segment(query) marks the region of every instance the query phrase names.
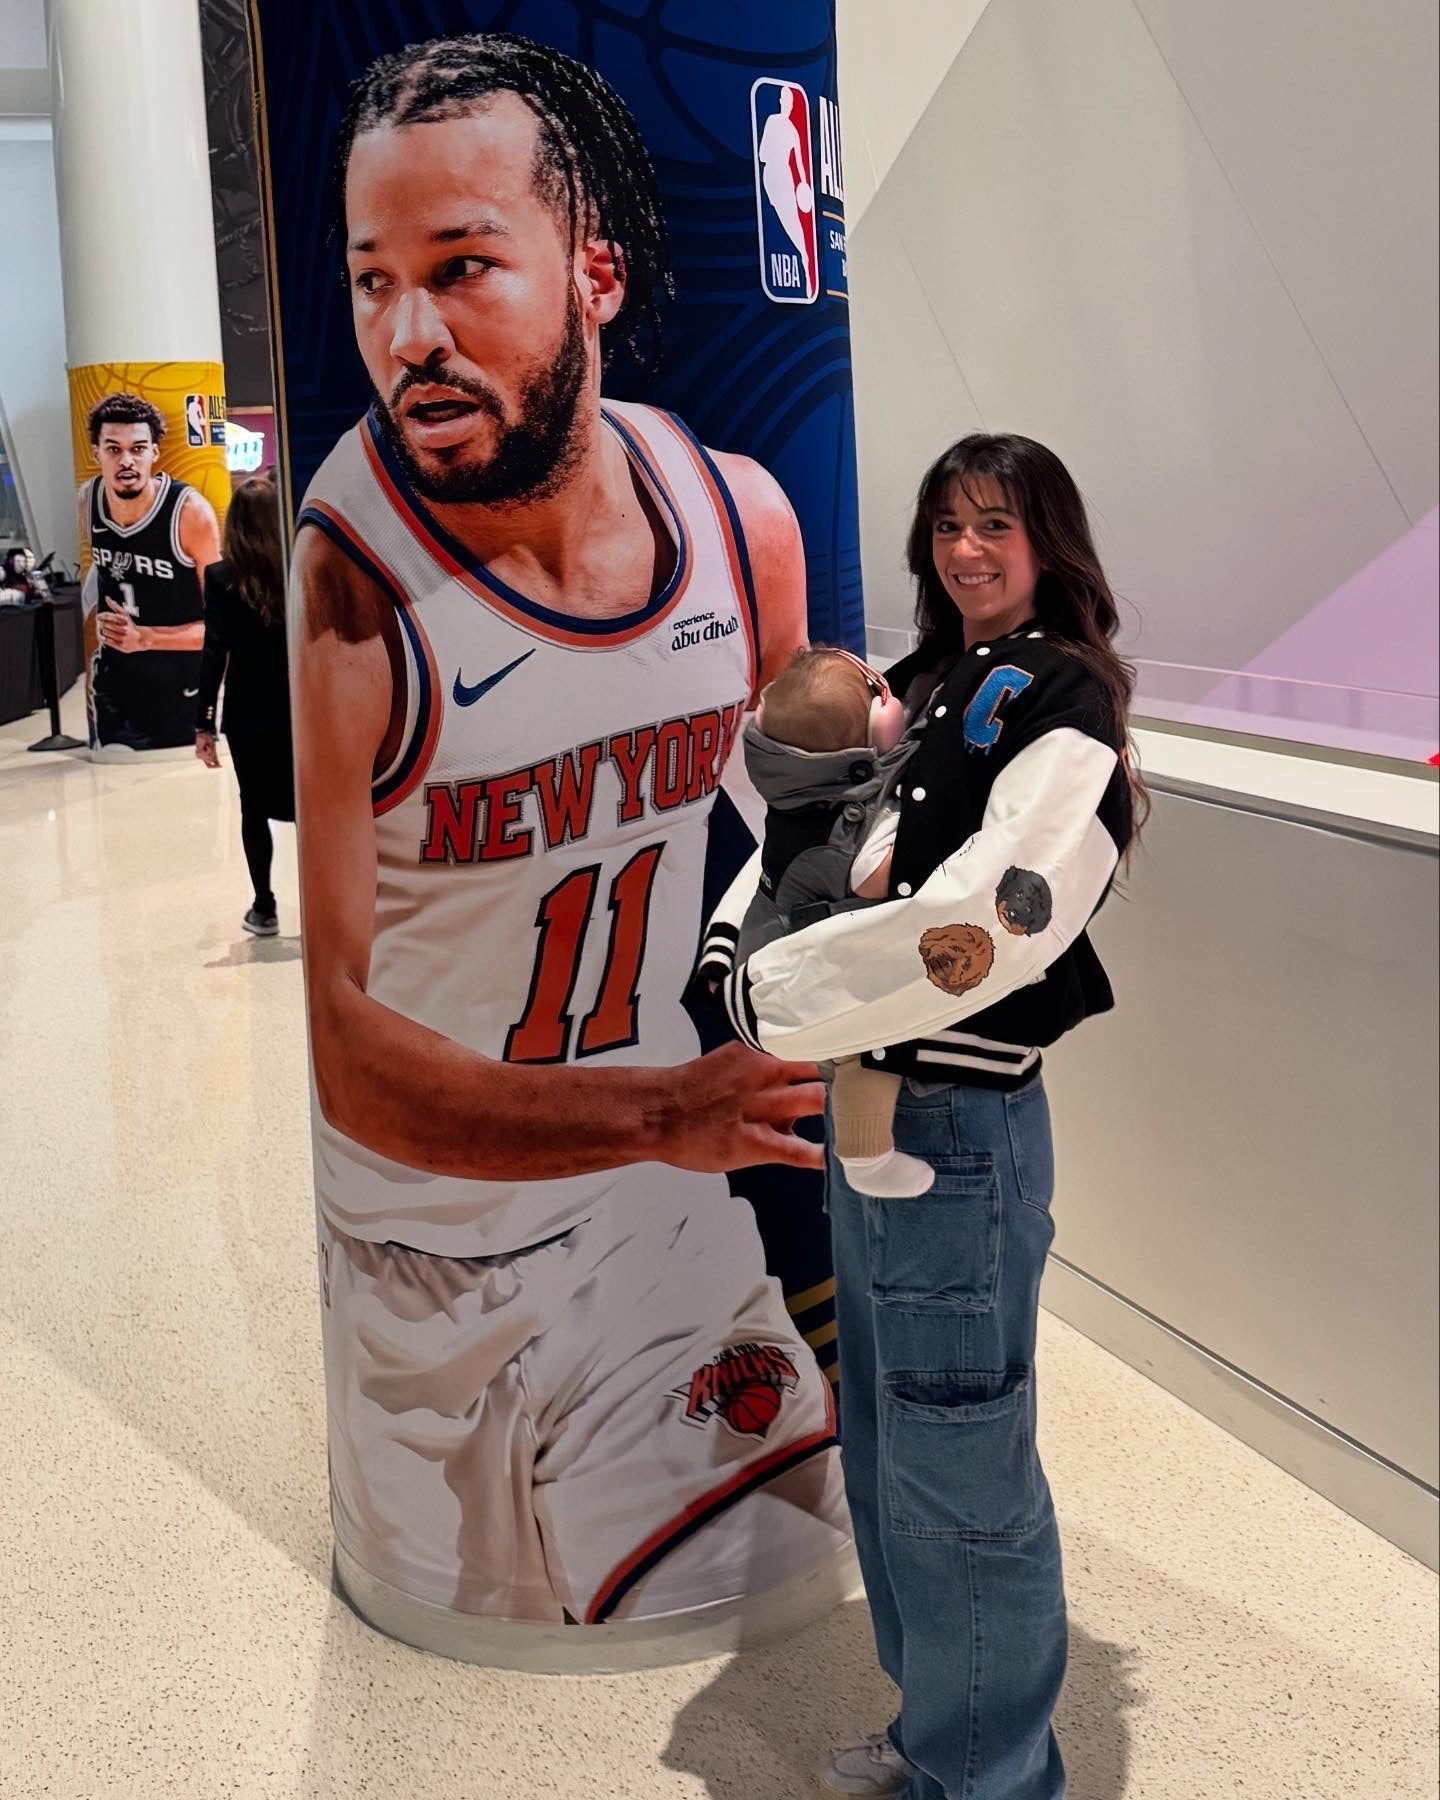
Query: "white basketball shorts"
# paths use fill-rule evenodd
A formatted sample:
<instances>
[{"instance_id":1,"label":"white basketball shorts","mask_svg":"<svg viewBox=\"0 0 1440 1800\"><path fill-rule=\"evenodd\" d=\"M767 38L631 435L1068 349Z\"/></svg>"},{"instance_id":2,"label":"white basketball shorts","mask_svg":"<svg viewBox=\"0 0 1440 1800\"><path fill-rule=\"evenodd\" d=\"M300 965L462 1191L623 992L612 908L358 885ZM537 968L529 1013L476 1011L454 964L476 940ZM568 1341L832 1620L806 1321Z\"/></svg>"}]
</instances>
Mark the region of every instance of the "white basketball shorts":
<instances>
[{"instance_id":1,"label":"white basketball shorts","mask_svg":"<svg viewBox=\"0 0 1440 1800\"><path fill-rule=\"evenodd\" d=\"M595 1214L556 1240L509 1255L460 1260L355 1240L321 1220L319 1238L334 1526L341 1545L366 1571L417 1599L496 1619L600 1623L622 1611L654 1616L755 1594L817 1564L848 1540L830 1386L787 1314L777 1281L767 1276L752 1210L723 1180L651 1164L638 1166ZM798 1521L788 1508L783 1530L756 1530L756 1510L737 1504L819 1458L832 1466L800 1485L810 1497ZM684 1543L672 1581L666 1559Z\"/></svg>"}]
</instances>

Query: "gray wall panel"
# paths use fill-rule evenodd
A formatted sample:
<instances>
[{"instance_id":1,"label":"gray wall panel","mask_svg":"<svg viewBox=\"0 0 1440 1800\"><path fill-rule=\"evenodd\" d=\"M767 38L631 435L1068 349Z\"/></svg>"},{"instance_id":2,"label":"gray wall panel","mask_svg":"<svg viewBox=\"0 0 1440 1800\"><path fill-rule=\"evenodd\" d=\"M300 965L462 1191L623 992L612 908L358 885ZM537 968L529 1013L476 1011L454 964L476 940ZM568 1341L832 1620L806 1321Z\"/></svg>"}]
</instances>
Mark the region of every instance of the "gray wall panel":
<instances>
[{"instance_id":1,"label":"gray wall panel","mask_svg":"<svg viewBox=\"0 0 1440 1800\"><path fill-rule=\"evenodd\" d=\"M856 383L857 442L866 615L870 625L910 626L913 613L913 590L903 566L904 546L917 487L924 466L958 436L984 425L893 222L881 216L866 224L867 254L851 263L852 311L873 328L876 340L862 355L866 370L884 377Z\"/></svg>"},{"instance_id":2,"label":"gray wall panel","mask_svg":"<svg viewBox=\"0 0 1440 1800\"><path fill-rule=\"evenodd\" d=\"M1381 9L1329 2L1320 15L1311 0L1206 0L1136 0L1166 60L1367 438L1414 520L1435 504L1437 489L1436 385L1440 378L1440 347L1435 330L1440 264L1435 78L1440 17L1432 0L1388 0Z\"/></svg>"},{"instance_id":3,"label":"gray wall panel","mask_svg":"<svg viewBox=\"0 0 1440 1800\"><path fill-rule=\"evenodd\" d=\"M1107 904L1093 934L1117 987L1119 1009L1063 1042L1049 1057L1060 1167L1057 1252L1068 1263L1328 1425L1432 1487L1437 1481L1437 1391L1436 968L1437 862L1434 854L1161 794L1124 898Z\"/></svg>"}]
</instances>

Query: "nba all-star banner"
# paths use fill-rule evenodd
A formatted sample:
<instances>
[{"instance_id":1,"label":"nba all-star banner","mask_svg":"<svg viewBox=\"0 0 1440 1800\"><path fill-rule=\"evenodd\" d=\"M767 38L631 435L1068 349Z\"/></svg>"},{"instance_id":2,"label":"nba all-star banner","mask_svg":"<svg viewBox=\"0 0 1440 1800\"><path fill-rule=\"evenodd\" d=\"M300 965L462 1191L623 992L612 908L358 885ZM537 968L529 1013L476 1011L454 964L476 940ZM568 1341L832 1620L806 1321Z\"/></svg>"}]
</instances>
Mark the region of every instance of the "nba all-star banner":
<instances>
[{"instance_id":1,"label":"nba all-star banner","mask_svg":"<svg viewBox=\"0 0 1440 1800\"><path fill-rule=\"evenodd\" d=\"M567 0L254 0L252 15L282 448L294 557L290 614L332 1495L339 1567L350 1589L503 1620L594 1623L681 1613L773 1589L842 1555L848 1539L834 1434L834 1295L818 1176L778 1165L789 1140L753 1126L777 1077L687 996L704 919L754 841L724 785L744 711L805 633L859 647L862 638L846 291L844 198L831 0L588 4Z\"/></svg>"},{"instance_id":2,"label":"nba all-star banner","mask_svg":"<svg viewBox=\"0 0 1440 1800\"><path fill-rule=\"evenodd\" d=\"M224 375L218 363L182 362L92 364L68 370L84 602L90 744L94 754L180 748L194 743L199 670L203 645L203 569L220 558L219 529L231 489L226 463Z\"/></svg>"}]
</instances>

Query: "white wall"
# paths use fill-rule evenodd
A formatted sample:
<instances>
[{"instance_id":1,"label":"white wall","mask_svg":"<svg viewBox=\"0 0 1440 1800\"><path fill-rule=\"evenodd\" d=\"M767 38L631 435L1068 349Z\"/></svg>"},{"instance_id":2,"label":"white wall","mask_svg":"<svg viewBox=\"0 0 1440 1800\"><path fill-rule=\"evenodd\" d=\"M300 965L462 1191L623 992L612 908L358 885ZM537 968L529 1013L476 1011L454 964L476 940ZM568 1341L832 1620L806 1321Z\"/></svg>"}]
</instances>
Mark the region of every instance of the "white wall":
<instances>
[{"instance_id":1,"label":"white wall","mask_svg":"<svg viewBox=\"0 0 1440 1800\"><path fill-rule=\"evenodd\" d=\"M986 0L904 0L903 12L871 0L837 0L839 85L844 143L847 227L853 232L986 7Z\"/></svg>"},{"instance_id":2,"label":"white wall","mask_svg":"<svg viewBox=\"0 0 1440 1800\"><path fill-rule=\"evenodd\" d=\"M1134 602L1127 647L1145 658L1242 668L1423 520L1436 502L1437 275L1435 70L1437 17L1431 0L1327 1L1321 26L1311 0L1211 0L908 0L904 7L840 0L840 25L867 614L875 625L903 624L911 601L897 563L915 483L929 458L967 429L1018 430L1053 444L1091 498L1111 579Z\"/></svg>"},{"instance_id":3,"label":"white wall","mask_svg":"<svg viewBox=\"0 0 1440 1800\"><path fill-rule=\"evenodd\" d=\"M6 283L0 339L0 394L12 433L22 481L38 533L38 550L57 549L64 560L75 561L74 480L71 449L57 205L49 120L44 116L46 36L43 0L0 0L0 225L6 241Z\"/></svg>"},{"instance_id":4,"label":"white wall","mask_svg":"<svg viewBox=\"0 0 1440 1800\"><path fill-rule=\"evenodd\" d=\"M23 69L43 69L46 65L46 27L43 0L0 0L0 70Z\"/></svg>"},{"instance_id":5,"label":"white wall","mask_svg":"<svg viewBox=\"0 0 1440 1800\"><path fill-rule=\"evenodd\" d=\"M57 549L65 561L75 561L74 480L71 448L63 302L53 161L48 126L30 126L23 136L18 125L0 120L0 216L7 245L7 285L4 300L4 329L0 331L0 389L41 550Z\"/></svg>"}]
</instances>

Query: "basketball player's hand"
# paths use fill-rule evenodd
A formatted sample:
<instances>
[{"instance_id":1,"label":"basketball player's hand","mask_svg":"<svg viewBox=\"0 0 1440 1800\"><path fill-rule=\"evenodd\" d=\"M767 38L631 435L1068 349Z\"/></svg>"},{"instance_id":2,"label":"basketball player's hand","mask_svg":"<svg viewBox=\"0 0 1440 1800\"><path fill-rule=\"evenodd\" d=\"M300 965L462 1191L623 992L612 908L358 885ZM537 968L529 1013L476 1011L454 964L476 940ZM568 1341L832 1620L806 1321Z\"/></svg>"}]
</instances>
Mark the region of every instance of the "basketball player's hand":
<instances>
[{"instance_id":1,"label":"basketball player's hand","mask_svg":"<svg viewBox=\"0 0 1440 1800\"><path fill-rule=\"evenodd\" d=\"M208 768L217 770L221 767L215 735L207 732L196 732L195 753L198 759Z\"/></svg>"},{"instance_id":2,"label":"basketball player's hand","mask_svg":"<svg viewBox=\"0 0 1440 1800\"><path fill-rule=\"evenodd\" d=\"M674 1112L660 1159L678 1167L717 1173L769 1162L818 1170L824 1166L823 1148L793 1134L796 1121L823 1113L826 1089L814 1064L781 1061L734 1042L674 1070Z\"/></svg>"},{"instance_id":3,"label":"basketball player's hand","mask_svg":"<svg viewBox=\"0 0 1440 1800\"><path fill-rule=\"evenodd\" d=\"M149 649L148 634L144 628L137 625L123 610L107 599L105 606L97 613L97 629L102 644L107 648L128 654Z\"/></svg>"}]
</instances>

